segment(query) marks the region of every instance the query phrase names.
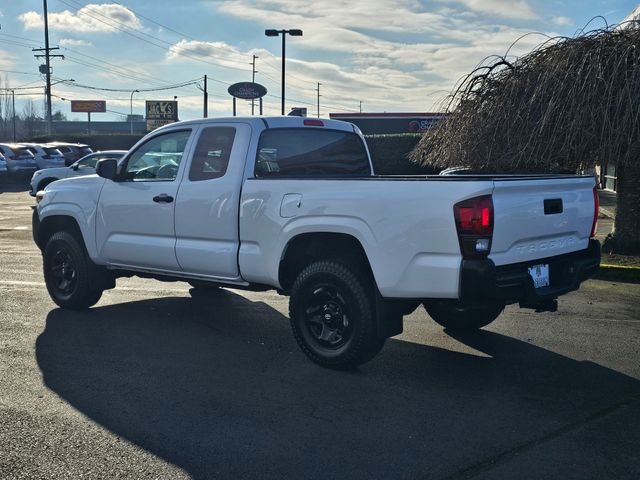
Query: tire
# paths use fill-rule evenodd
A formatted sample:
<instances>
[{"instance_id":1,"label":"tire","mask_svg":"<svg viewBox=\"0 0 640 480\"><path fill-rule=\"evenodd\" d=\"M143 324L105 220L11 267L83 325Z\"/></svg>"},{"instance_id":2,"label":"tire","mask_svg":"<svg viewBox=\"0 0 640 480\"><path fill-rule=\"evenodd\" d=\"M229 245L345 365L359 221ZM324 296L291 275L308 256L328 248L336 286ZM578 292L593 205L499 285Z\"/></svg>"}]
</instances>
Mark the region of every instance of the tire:
<instances>
[{"instance_id":1,"label":"tire","mask_svg":"<svg viewBox=\"0 0 640 480\"><path fill-rule=\"evenodd\" d=\"M294 336L302 351L314 362L322 366L337 369L348 369L362 364L373 358L383 347L385 340L377 337L376 333L373 294L373 287L365 275L361 274L347 263L338 261L326 260L313 263L303 269L292 286L289 308L290 320Z\"/></svg>"},{"instance_id":2,"label":"tire","mask_svg":"<svg viewBox=\"0 0 640 480\"><path fill-rule=\"evenodd\" d=\"M68 232L62 231L54 234L47 243L43 255L43 267L46 286L52 300L62 308L75 309L86 309L96 304L102 296L103 290L92 286L92 281L96 280L91 275L93 265L85 252L84 248L74 236Z\"/></svg>"},{"instance_id":3,"label":"tire","mask_svg":"<svg viewBox=\"0 0 640 480\"><path fill-rule=\"evenodd\" d=\"M457 332L467 332L477 330L491 323L501 314L504 309L504 304L497 303L480 306L464 306L456 301L448 301L444 300L425 303L424 305L427 312L432 319L446 329Z\"/></svg>"},{"instance_id":4,"label":"tire","mask_svg":"<svg viewBox=\"0 0 640 480\"><path fill-rule=\"evenodd\" d=\"M57 180L59 180L55 178L49 178L42 180L38 185L36 191L37 192L42 190L46 188L45 187Z\"/></svg>"}]
</instances>

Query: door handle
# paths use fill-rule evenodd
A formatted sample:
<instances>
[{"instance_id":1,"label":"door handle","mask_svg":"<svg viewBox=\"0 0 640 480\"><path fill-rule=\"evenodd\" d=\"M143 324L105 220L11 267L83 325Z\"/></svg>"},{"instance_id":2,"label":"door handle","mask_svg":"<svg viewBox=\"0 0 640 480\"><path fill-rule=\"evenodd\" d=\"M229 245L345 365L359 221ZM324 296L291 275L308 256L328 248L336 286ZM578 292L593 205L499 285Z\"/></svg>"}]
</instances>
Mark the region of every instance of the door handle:
<instances>
[{"instance_id":1,"label":"door handle","mask_svg":"<svg viewBox=\"0 0 640 480\"><path fill-rule=\"evenodd\" d=\"M154 197L153 196L153 201L159 203L169 203L173 202L174 198L171 196L167 194L161 194Z\"/></svg>"}]
</instances>

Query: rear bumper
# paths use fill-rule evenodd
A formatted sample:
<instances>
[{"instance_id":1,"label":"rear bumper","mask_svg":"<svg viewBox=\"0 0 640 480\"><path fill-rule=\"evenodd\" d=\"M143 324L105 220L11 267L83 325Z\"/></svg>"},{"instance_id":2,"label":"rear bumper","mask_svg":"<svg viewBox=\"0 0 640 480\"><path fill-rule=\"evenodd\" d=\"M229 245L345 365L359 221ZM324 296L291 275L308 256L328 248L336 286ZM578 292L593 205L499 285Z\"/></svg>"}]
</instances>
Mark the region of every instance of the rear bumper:
<instances>
[{"instance_id":1,"label":"rear bumper","mask_svg":"<svg viewBox=\"0 0 640 480\"><path fill-rule=\"evenodd\" d=\"M486 303L487 299L503 301L507 304L519 302L525 306L533 306L554 299L559 296L578 289L581 283L595 274L598 270L600 262L600 243L594 239L589 239L588 249L568 254L540 259L534 261L502 266L496 266L490 259L476 260L462 260L461 277L460 300L465 303ZM528 272L528 268L540 264L549 264L551 286L536 289Z\"/></svg>"}]
</instances>

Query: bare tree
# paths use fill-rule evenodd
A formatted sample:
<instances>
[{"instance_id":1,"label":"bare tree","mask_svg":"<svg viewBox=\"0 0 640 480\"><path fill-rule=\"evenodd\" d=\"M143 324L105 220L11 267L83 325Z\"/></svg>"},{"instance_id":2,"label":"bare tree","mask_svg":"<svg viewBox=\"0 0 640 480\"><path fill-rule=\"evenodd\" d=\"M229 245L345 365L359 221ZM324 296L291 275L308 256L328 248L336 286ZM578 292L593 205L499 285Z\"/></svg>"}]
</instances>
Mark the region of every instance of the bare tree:
<instances>
[{"instance_id":1,"label":"bare tree","mask_svg":"<svg viewBox=\"0 0 640 480\"><path fill-rule=\"evenodd\" d=\"M574 38L550 39L530 53L514 61L504 57L494 57L488 64L482 65L466 77L451 96L447 110L450 114L434 129L427 132L410 156L414 161L440 167L466 166L491 172L533 172L592 171L595 165L609 162L617 164L619 175L618 205L613 236L604 245L620 253L640 253L640 95L640 29L614 28L594 31Z\"/></svg>"},{"instance_id":2,"label":"bare tree","mask_svg":"<svg viewBox=\"0 0 640 480\"><path fill-rule=\"evenodd\" d=\"M27 137L29 137L33 135L35 131L35 126L38 119L38 110L34 101L30 97L26 102L23 108L22 116L22 120L24 128L24 132Z\"/></svg>"}]
</instances>

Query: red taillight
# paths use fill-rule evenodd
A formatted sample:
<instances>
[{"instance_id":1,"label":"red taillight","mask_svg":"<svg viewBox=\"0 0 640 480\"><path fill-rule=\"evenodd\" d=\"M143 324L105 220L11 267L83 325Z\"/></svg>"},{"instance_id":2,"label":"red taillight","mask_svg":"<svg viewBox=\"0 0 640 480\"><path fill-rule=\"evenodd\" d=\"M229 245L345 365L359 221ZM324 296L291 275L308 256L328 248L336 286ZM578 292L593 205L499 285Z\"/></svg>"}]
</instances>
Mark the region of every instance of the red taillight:
<instances>
[{"instance_id":1,"label":"red taillight","mask_svg":"<svg viewBox=\"0 0 640 480\"><path fill-rule=\"evenodd\" d=\"M458 203L454 205L454 214L456 218L459 233L464 234L491 235L493 231L493 207L491 195L487 195L466 200Z\"/></svg>"},{"instance_id":2,"label":"red taillight","mask_svg":"<svg viewBox=\"0 0 640 480\"><path fill-rule=\"evenodd\" d=\"M323 121L319 120L309 119L305 119L303 123L306 126L315 126L324 127L324 125Z\"/></svg>"},{"instance_id":3,"label":"red taillight","mask_svg":"<svg viewBox=\"0 0 640 480\"><path fill-rule=\"evenodd\" d=\"M469 199L458 203L454 205L454 214L458 236L462 254L466 257L483 257L487 256L490 250L493 231L493 204L491 195L486 195Z\"/></svg>"},{"instance_id":4,"label":"red taillight","mask_svg":"<svg viewBox=\"0 0 640 480\"><path fill-rule=\"evenodd\" d=\"M590 237L595 237L597 230L597 223L599 211L599 199L597 190L597 186L593 188L594 206L594 210L592 227L590 235Z\"/></svg>"}]
</instances>

